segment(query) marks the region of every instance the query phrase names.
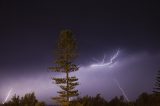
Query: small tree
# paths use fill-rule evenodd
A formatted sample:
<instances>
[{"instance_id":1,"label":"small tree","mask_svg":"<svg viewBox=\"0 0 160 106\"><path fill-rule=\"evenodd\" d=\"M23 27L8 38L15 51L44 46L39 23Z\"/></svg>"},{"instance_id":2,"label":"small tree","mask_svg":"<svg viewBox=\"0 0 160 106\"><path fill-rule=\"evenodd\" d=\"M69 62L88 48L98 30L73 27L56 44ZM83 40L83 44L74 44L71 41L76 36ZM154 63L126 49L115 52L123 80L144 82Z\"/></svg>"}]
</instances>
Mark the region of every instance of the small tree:
<instances>
[{"instance_id":1,"label":"small tree","mask_svg":"<svg viewBox=\"0 0 160 106\"><path fill-rule=\"evenodd\" d=\"M33 92L31 93L25 94L25 96L21 98L21 102L20 103L21 105L19 106L27 106L25 105L30 106L35 106L35 105L38 101L36 98L35 94Z\"/></svg>"},{"instance_id":2,"label":"small tree","mask_svg":"<svg viewBox=\"0 0 160 106\"><path fill-rule=\"evenodd\" d=\"M153 92L157 94L160 94L160 70L158 70L157 77L156 78L155 87Z\"/></svg>"},{"instance_id":3,"label":"small tree","mask_svg":"<svg viewBox=\"0 0 160 106\"><path fill-rule=\"evenodd\" d=\"M77 96L79 95L78 90L75 90L75 87L80 84L76 81L79 79L74 76L70 76L69 73L73 72L78 70L77 64L76 66L73 62L77 55L76 49L77 50L76 42L73 36L73 35L72 31L68 30L62 30L60 34L56 51L55 56L56 58L55 62L55 66L54 67L50 67L50 69L54 72L64 73L65 75L65 77L61 78L53 77L53 81L62 89L56 93L60 94L59 95L58 97L53 97L53 100L55 100L62 105L67 106L69 105L69 101L70 97Z\"/></svg>"}]
</instances>

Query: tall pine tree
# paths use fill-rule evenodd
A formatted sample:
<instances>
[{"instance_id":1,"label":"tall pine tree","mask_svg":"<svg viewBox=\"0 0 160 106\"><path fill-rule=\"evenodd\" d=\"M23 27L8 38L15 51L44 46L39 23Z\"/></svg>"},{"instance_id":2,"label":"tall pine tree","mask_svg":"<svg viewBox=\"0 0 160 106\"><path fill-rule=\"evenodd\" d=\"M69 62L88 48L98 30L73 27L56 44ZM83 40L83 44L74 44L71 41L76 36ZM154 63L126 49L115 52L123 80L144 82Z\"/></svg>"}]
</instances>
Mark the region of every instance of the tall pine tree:
<instances>
[{"instance_id":1,"label":"tall pine tree","mask_svg":"<svg viewBox=\"0 0 160 106\"><path fill-rule=\"evenodd\" d=\"M66 76L62 78L54 77L53 78L53 82L54 80L55 84L59 85L59 86L61 90L57 92L60 95L57 97L53 97L53 99L57 101L59 103L64 106L68 106L69 105L69 101L71 97L77 96L79 95L78 90L75 90L75 87L80 84L76 81L78 81L78 77L77 79L76 76L70 76L70 73L78 70L78 69L77 65L73 63L73 62L77 55L77 48L75 39L74 39L72 31L68 30L64 30L60 32L60 34L59 39L57 43L57 47L55 55L56 60L55 61L55 66L49 68L54 72L62 73Z\"/></svg>"},{"instance_id":2,"label":"tall pine tree","mask_svg":"<svg viewBox=\"0 0 160 106\"><path fill-rule=\"evenodd\" d=\"M155 87L153 92L157 94L160 94L160 70L158 70L157 77L156 78Z\"/></svg>"}]
</instances>

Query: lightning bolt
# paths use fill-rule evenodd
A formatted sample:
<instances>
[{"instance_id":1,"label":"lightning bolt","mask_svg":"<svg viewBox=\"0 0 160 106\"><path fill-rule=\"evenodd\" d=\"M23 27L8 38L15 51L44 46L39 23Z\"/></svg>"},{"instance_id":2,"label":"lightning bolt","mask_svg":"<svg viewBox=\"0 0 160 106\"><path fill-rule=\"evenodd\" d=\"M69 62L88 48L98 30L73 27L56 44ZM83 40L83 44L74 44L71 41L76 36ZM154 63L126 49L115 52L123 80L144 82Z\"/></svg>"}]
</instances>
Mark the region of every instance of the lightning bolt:
<instances>
[{"instance_id":1,"label":"lightning bolt","mask_svg":"<svg viewBox=\"0 0 160 106\"><path fill-rule=\"evenodd\" d=\"M3 103L4 104L8 99L12 91L12 88L11 88L8 93Z\"/></svg>"},{"instance_id":2,"label":"lightning bolt","mask_svg":"<svg viewBox=\"0 0 160 106\"><path fill-rule=\"evenodd\" d=\"M90 67L98 67L111 66L114 62L114 61L118 56L120 52L119 49L113 56L110 60L109 62L105 63L105 54L101 63L93 64L90 65Z\"/></svg>"},{"instance_id":3,"label":"lightning bolt","mask_svg":"<svg viewBox=\"0 0 160 106\"><path fill-rule=\"evenodd\" d=\"M118 56L120 52L120 50L118 50L111 58L109 62L105 63L105 54L102 60L102 62L98 62L100 63L90 65L90 67L103 67L107 66L108 67L112 66L115 62L114 61ZM117 86L120 90L127 101L129 102L129 100L124 90L121 86L119 82L117 81L119 80L114 79L114 83L115 82ZM95 58L94 60L96 60Z\"/></svg>"},{"instance_id":4,"label":"lightning bolt","mask_svg":"<svg viewBox=\"0 0 160 106\"><path fill-rule=\"evenodd\" d=\"M117 81L119 80L114 79L114 81L118 87L121 91L123 95L127 101L128 103L129 101L129 99L126 94L123 88L121 87L119 82Z\"/></svg>"}]
</instances>

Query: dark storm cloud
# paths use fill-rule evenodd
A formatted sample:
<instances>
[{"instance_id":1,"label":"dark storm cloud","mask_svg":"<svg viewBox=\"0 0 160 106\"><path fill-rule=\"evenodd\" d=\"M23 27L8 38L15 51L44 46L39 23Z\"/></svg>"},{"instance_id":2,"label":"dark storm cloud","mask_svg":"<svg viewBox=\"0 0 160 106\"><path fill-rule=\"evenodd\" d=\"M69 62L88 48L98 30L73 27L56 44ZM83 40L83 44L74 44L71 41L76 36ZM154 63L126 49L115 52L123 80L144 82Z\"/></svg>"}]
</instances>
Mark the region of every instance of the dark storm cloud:
<instances>
[{"instance_id":1,"label":"dark storm cloud","mask_svg":"<svg viewBox=\"0 0 160 106\"><path fill-rule=\"evenodd\" d=\"M46 44L46 47L53 44L53 43L57 37L59 31L64 28L71 28L75 33L80 43L80 47L85 50L88 48L99 48L99 46L103 48L123 47L134 49L134 50L139 49L152 49L154 50L158 48L159 34L158 26L160 22L159 20L159 16L158 12L159 8L154 2L137 2L139 3L133 2L109 2L103 1L99 2L95 0L91 2L89 1L81 2L76 1L58 2L46 2L42 1L36 2L18 2L10 3L5 1L1 1L3 6L1 7L2 15L1 20L2 24L2 28L6 28L0 32L3 37L6 36L6 40L2 40L2 44L11 39L15 39L13 45L18 46L14 44L20 43L19 45L23 46L23 44L30 43L24 48L40 48L41 46ZM40 46L34 47L35 42ZM19 40L22 42L17 42Z\"/></svg>"}]
</instances>

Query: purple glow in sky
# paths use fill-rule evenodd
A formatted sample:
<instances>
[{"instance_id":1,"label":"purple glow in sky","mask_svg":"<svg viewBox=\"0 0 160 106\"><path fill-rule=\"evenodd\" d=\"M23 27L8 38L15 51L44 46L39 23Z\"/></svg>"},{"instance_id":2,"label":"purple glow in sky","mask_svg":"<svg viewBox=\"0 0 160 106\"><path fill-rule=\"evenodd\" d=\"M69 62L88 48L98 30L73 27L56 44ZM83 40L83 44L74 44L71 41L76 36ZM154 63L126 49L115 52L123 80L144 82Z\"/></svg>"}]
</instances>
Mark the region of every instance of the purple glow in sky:
<instances>
[{"instance_id":1,"label":"purple glow in sky","mask_svg":"<svg viewBox=\"0 0 160 106\"><path fill-rule=\"evenodd\" d=\"M95 64L95 63L90 65L90 68L99 68L100 67L105 68L114 67L114 65L116 62L117 61L113 61L117 58L118 58L118 56L120 52L120 50L116 50L118 51L113 55L113 58L112 56L109 62L105 62L105 54L104 57L101 63L99 63ZM129 100L125 92L121 86L117 79L114 78L114 80L117 86L120 90L122 93L122 94L129 103ZM96 58L95 60L97 60Z\"/></svg>"},{"instance_id":2,"label":"purple glow in sky","mask_svg":"<svg viewBox=\"0 0 160 106\"><path fill-rule=\"evenodd\" d=\"M150 79L154 79L154 74L155 74L157 69L158 69L158 65L157 62L160 62L160 56L159 54L155 55L151 55L146 52L136 54L128 55L125 52L121 51L120 55L119 55L117 60L117 64L114 64L114 67L110 68L103 67L99 68L93 68L89 66L91 65L81 66L80 64L80 68L79 71L72 73L72 75L76 75L79 79L80 84L78 87L80 94L80 96L89 95L95 96L97 93L101 93L103 97L107 99L111 99L115 96L122 95L122 94L117 86L113 80L113 78L115 78L119 81L120 81L123 88L128 97L132 100L134 100L142 91L151 92L154 80L150 80ZM40 73L27 75L19 77L12 77L9 79L2 79L6 82L5 83L1 83L1 90L0 92L1 96L1 100L4 101L6 94L11 87L15 89L11 93L10 97L14 95L15 94L23 96L26 92L27 93L34 91L39 100L42 100L47 102L48 103L52 103L51 97L57 95L56 91L58 91L58 87L52 83L51 77L54 76L61 76L61 75L50 72L45 72L47 73ZM147 74L149 75L145 77L144 78L144 74L149 73L151 72L149 71L154 71L154 73L152 72L152 75Z\"/></svg>"}]
</instances>

